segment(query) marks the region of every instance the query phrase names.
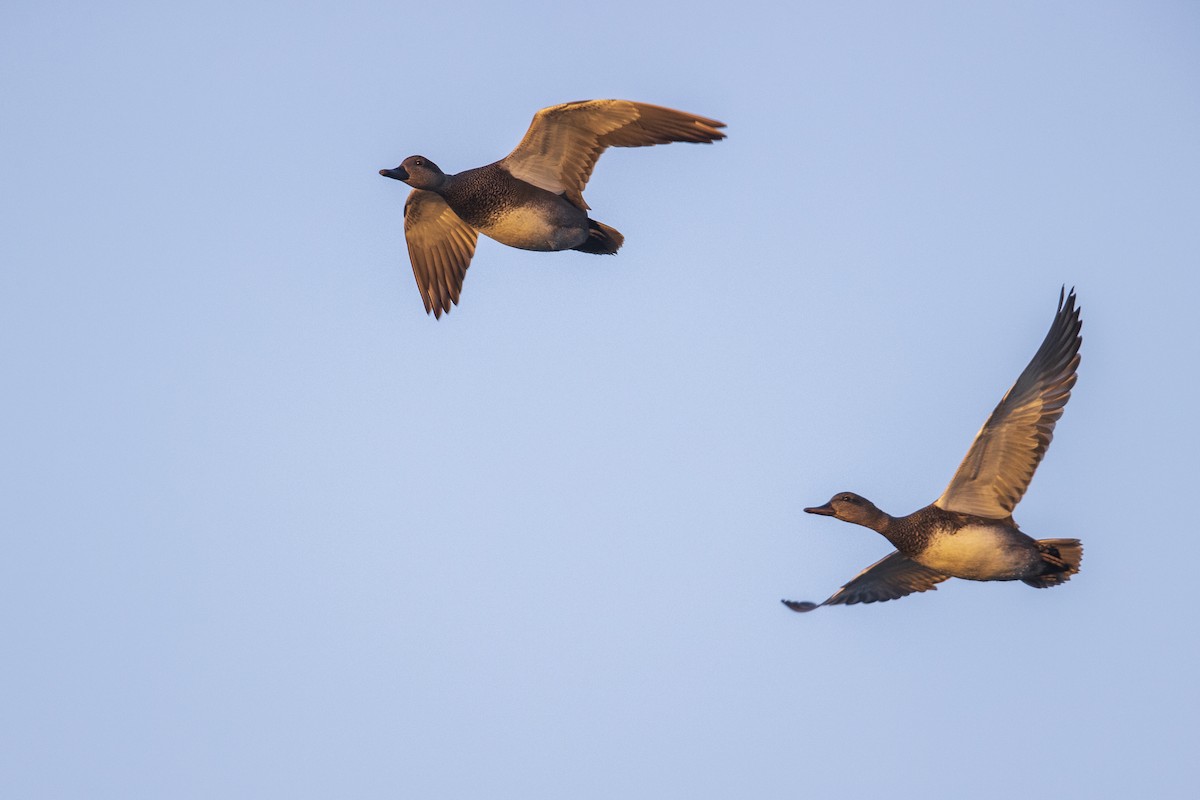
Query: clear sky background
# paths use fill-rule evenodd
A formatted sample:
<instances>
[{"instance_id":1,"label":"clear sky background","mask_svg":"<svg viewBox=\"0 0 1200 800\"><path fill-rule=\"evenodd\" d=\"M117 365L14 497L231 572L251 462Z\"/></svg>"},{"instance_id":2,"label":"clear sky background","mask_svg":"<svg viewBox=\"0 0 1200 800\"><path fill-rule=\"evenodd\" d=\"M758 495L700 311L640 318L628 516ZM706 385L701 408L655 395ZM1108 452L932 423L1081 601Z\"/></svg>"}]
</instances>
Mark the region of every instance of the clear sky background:
<instances>
[{"instance_id":1,"label":"clear sky background","mask_svg":"<svg viewBox=\"0 0 1200 800\"><path fill-rule=\"evenodd\" d=\"M0 11L0 349L4 379L0 795L15 798L402 798L1195 797L1197 792L1196 425L1200 243L1200 6L1183 2L780 3L96 3L8 0ZM890 547L873 532L801 511L850 489L901 515L939 496L982 422L1042 341L1062 285L1077 286L1085 326L1079 384L1016 520L1033 536L1083 539L1083 572L1059 589L955 581L898 602L791 614L778 599L821 600ZM400 209L409 189L376 173L418 152L457 172L507 155L541 106L599 96L673 106L728 122L726 142L608 151L586 193L596 217L628 237L618 257L520 252L482 238L458 308L438 322L424 313L405 253Z\"/></svg>"}]
</instances>

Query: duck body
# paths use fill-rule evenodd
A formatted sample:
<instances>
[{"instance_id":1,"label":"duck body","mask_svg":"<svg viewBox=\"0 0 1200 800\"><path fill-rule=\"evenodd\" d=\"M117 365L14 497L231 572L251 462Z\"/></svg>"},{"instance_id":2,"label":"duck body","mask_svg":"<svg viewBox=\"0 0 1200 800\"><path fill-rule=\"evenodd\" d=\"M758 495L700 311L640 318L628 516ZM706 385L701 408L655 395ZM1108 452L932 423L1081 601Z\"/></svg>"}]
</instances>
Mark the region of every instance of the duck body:
<instances>
[{"instance_id":1,"label":"duck body","mask_svg":"<svg viewBox=\"0 0 1200 800\"><path fill-rule=\"evenodd\" d=\"M564 197L514 177L497 162L486 166L447 176L443 185L436 191L459 217L478 231L503 244L516 248L534 251L561 251L575 248L589 239L589 219L586 213Z\"/></svg>"},{"instance_id":2,"label":"duck body","mask_svg":"<svg viewBox=\"0 0 1200 800\"><path fill-rule=\"evenodd\" d=\"M980 518L972 520L939 520L930 526L923 549L909 556L916 562L952 577L981 581L1003 581L1028 579L1041 575L1045 570L1036 541L1012 525Z\"/></svg>"}]
</instances>

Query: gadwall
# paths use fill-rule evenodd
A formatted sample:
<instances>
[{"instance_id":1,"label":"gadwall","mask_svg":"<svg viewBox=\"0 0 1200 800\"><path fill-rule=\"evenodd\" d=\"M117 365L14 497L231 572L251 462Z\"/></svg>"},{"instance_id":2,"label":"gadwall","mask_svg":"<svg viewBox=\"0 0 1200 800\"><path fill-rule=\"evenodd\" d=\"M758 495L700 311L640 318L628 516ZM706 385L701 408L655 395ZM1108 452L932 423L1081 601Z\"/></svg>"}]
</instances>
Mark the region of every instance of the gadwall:
<instances>
[{"instance_id":1,"label":"gadwall","mask_svg":"<svg viewBox=\"0 0 1200 800\"><path fill-rule=\"evenodd\" d=\"M598 159L607 147L635 147L676 142L710 143L725 137L722 122L663 107L623 100L605 99L570 102L537 111L523 139L507 157L486 166L449 175L424 156L412 155L394 169L380 169L380 174L413 186L404 208L405 234L413 270L426 310L439 317L458 302L463 281L480 232L511 247L539 251L575 250L596 254L615 254L625 239L617 230L589 218L582 194Z\"/></svg>"},{"instance_id":2,"label":"gadwall","mask_svg":"<svg viewBox=\"0 0 1200 800\"><path fill-rule=\"evenodd\" d=\"M1083 549L1079 539L1034 539L1020 531L1011 514L1025 492L1051 440L1055 426L1075 384L1081 341L1080 311L1073 291L1064 300L1062 292L1054 321L1039 350L983 426L944 493L932 504L904 517L892 517L852 491L837 493L826 505L803 509L808 513L829 516L871 528L886 537L896 550L860 573L821 604L783 600L792 611L805 612L826 605L868 603L896 599L912 593L936 589L936 584L951 577L980 581L1020 581L1038 588L1060 585L1079 570Z\"/></svg>"}]
</instances>

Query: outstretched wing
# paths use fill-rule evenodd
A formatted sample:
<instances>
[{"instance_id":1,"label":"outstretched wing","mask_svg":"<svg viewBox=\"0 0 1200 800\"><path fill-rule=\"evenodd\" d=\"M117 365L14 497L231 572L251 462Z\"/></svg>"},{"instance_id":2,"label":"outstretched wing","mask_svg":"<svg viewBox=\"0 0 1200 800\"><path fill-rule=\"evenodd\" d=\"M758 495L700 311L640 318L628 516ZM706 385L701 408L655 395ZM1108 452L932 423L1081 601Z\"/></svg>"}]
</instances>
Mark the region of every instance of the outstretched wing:
<instances>
[{"instance_id":1,"label":"outstretched wing","mask_svg":"<svg viewBox=\"0 0 1200 800\"><path fill-rule=\"evenodd\" d=\"M407 199L404 210L404 222L407 245L414 274L427 313L432 313L438 318L458 302L463 282L476 246L477 232L454 212L439 195L431 191L414 189Z\"/></svg>"},{"instance_id":2,"label":"outstretched wing","mask_svg":"<svg viewBox=\"0 0 1200 800\"><path fill-rule=\"evenodd\" d=\"M799 612L807 612L826 605L831 605L881 602L900 598L913 593L936 589L936 584L945 580L948 576L921 565L896 551L865 569L821 604L785 600L781 601L790 609Z\"/></svg>"},{"instance_id":3,"label":"outstretched wing","mask_svg":"<svg viewBox=\"0 0 1200 800\"><path fill-rule=\"evenodd\" d=\"M946 490L935 504L943 509L997 519L1007 518L1022 498L1052 438L1055 424L1062 414L1076 380L1076 371L1080 360L1081 328L1080 310L1073 290L1064 300L1061 292L1058 310L1047 336L1031 361L982 427Z\"/></svg>"},{"instance_id":4,"label":"outstretched wing","mask_svg":"<svg viewBox=\"0 0 1200 800\"><path fill-rule=\"evenodd\" d=\"M498 163L516 177L556 194L565 194L567 199L582 209L589 209L581 196L597 160L607 147L635 147L676 142L710 143L725 137L722 122L659 106L622 100L603 99L571 102L542 109L536 113L530 127L517 147Z\"/></svg>"}]
</instances>

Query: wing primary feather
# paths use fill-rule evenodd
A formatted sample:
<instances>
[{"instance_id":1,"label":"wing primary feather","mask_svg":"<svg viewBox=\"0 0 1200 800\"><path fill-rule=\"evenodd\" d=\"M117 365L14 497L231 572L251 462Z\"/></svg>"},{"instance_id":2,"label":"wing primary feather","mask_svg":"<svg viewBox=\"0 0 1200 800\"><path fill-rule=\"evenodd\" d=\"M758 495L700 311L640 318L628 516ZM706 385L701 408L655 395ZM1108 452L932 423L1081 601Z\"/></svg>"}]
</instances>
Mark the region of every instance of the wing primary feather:
<instances>
[{"instance_id":1,"label":"wing primary feather","mask_svg":"<svg viewBox=\"0 0 1200 800\"><path fill-rule=\"evenodd\" d=\"M1062 415L1076 381L1080 355L1082 321L1074 290L1067 294L1064 286L1060 292L1057 312L1048 332L1032 359L983 425L943 495L935 502L940 508L998 519L1008 518L1024 494L1053 437L1054 427Z\"/></svg>"},{"instance_id":2,"label":"wing primary feather","mask_svg":"<svg viewBox=\"0 0 1200 800\"><path fill-rule=\"evenodd\" d=\"M414 189L405 205L405 233L411 264L426 311L439 319L443 313L448 313L459 298L463 281L473 255L477 234L474 229L457 216L440 196L430 191Z\"/></svg>"}]
</instances>

